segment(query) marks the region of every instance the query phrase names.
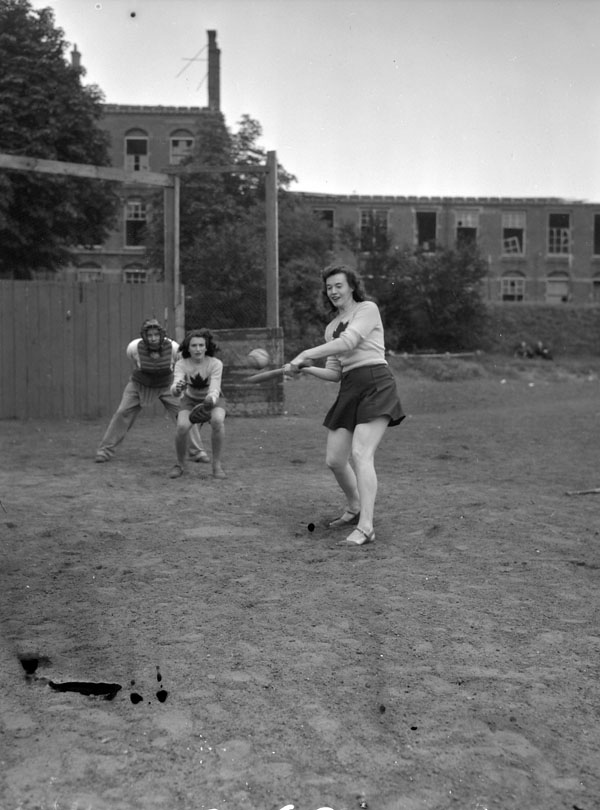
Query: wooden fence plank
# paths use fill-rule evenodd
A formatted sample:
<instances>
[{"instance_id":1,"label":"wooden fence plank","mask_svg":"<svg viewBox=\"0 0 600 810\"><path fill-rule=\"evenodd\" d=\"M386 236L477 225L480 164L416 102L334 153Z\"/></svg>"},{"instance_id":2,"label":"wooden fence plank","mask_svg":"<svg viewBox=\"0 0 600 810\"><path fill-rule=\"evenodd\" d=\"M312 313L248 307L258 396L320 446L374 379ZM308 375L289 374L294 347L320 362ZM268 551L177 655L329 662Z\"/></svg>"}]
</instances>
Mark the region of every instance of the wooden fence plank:
<instances>
[{"instance_id":1,"label":"wooden fence plank","mask_svg":"<svg viewBox=\"0 0 600 810\"><path fill-rule=\"evenodd\" d=\"M0 369L2 369L2 376L0 380L0 414L5 414L7 418L15 418L17 414L17 392L15 384L18 375L17 358L18 349L13 332L13 326L15 314L15 288L13 282L7 282L3 292L0 296Z\"/></svg>"},{"instance_id":2,"label":"wooden fence plank","mask_svg":"<svg viewBox=\"0 0 600 810\"><path fill-rule=\"evenodd\" d=\"M85 386L85 390L82 394L83 406L87 415L91 417L100 416L102 407L103 393L102 375L106 370L100 371L100 337L102 329L106 327L106 322L102 323L100 317L100 291L104 285L96 284L80 284L84 298L82 304L85 308L85 318L78 316L78 340L82 348L82 354L80 374ZM105 363L109 364L109 358L104 358Z\"/></svg>"}]
</instances>

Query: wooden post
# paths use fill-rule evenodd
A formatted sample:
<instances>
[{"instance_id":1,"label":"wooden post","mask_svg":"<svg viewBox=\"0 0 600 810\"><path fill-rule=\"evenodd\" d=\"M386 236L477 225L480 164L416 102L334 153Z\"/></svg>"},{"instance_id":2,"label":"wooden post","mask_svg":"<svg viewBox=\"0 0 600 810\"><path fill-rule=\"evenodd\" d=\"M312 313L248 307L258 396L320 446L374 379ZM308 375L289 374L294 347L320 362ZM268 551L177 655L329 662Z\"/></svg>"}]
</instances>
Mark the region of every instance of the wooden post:
<instances>
[{"instance_id":1,"label":"wooden post","mask_svg":"<svg viewBox=\"0 0 600 810\"><path fill-rule=\"evenodd\" d=\"M185 333L185 308L184 291L181 284L180 271L180 191L181 183L179 175L174 177L173 224L173 303L175 323L175 332L174 337L179 343L183 340Z\"/></svg>"},{"instance_id":2,"label":"wooden post","mask_svg":"<svg viewBox=\"0 0 600 810\"><path fill-rule=\"evenodd\" d=\"M170 313L174 310L175 302L175 222L176 218L175 191L175 185L165 188L163 197L164 203L164 280L167 290L168 311L165 319L167 322L165 325L169 334L177 341L177 337L174 333L176 325L168 320Z\"/></svg>"},{"instance_id":3,"label":"wooden post","mask_svg":"<svg viewBox=\"0 0 600 810\"><path fill-rule=\"evenodd\" d=\"M267 156L267 164L265 196L266 206L266 327L279 327L279 277L278 234L277 158L275 151L268 151Z\"/></svg>"}]
</instances>

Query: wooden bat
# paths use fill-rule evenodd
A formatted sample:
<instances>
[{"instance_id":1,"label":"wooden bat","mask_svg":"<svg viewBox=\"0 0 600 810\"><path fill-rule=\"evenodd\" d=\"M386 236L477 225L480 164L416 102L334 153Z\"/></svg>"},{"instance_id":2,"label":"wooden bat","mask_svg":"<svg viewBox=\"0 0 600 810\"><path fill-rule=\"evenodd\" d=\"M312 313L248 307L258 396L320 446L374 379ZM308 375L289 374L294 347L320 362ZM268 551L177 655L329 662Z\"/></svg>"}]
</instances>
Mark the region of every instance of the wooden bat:
<instances>
[{"instance_id":1,"label":"wooden bat","mask_svg":"<svg viewBox=\"0 0 600 810\"><path fill-rule=\"evenodd\" d=\"M253 374L246 378L246 381L256 383L266 381L275 378L284 374L285 367L281 367L274 369L264 370L257 373ZM312 365L312 360L304 364L300 367L307 367Z\"/></svg>"},{"instance_id":2,"label":"wooden bat","mask_svg":"<svg viewBox=\"0 0 600 810\"><path fill-rule=\"evenodd\" d=\"M246 378L248 382L260 382L268 380L283 375L284 371L284 367L273 369L260 371L260 372L253 374Z\"/></svg>"},{"instance_id":3,"label":"wooden bat","mask_svg":"<svg viewBox=\"0 0 600 810\"><path fill-rule=\"evenodd\" d=\"M600 494L600 488L594 488L590 489L573 491L568 491L564 493L568 496L578 495L595 494Z\"/></svg>"}]
</instances>

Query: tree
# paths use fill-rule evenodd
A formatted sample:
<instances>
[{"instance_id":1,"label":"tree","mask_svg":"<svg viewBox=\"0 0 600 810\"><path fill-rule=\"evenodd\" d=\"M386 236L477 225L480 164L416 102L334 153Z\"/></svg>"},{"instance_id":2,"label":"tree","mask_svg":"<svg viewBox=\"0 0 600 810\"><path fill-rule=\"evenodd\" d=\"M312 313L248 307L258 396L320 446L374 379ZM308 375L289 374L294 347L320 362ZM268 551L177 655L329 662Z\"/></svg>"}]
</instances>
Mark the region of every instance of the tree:
<instances>
[{"instance_id":1,"label":"tree","mask_svg":"<svg viewBox=\"0 0 600 810\"><path fill-rule=\"evenodd\" d=\"M206 325L215 328L263 327L266 322L266 220L264 175L248 172L203 173L193 172L181 174L180 217L180 273L186 292L186 329ZM326 259L331 237L329 229L317 220L303 202L286 191L294 177L278 166L279 226L280 310L286 342L300 336L307 327L315 328L315 283L319 282L318 270ZM236 132L229 131L220 113L201 115L196 135L194 154L186 161L194 166L265 165L266 153L257 143L262 133L260 124L248 116L243 117ZM163 266L162 200L157 196L153 205L147 246L152 265Z\"/></svg>"},{"instance_id":2,"label":"tree","mask_svg":"<svg viewBox=\"0 0 600 810\"><path fill-rule=\"evenodd\" d=\"M368 293L379 305L385 330L387 348L409 351L424 349L443 351L466 350L480 346L487 317L481 286L489 268L473 243L463 243L452 249L439 248L434 252L396 247L392 234L372 220L370 231L371 248L365 253L361 235L355 225L346 224L339 231L340 244L354 255Z\"/></svg>"},{"instance_id":3,"label":"tree","mask_svg":"<svg viewBox=\"0 0 600 810\"><path fill-rule=\"evenodd\" d=\"M388 259L385 279L380 281L385 287L382 296L382 314L386 330L386 341L390 348L407 350L430 349L441 351L452 351L473 349L479 347L487 315L481 292L481 284L487 273L486 263L474 246L463 246L455 250L445 249L432 253L399 251Z\"/></svg>"},{"instance_id":4,"label":"tree","mask_svg":"<svg viewBox=\"0 0 600 810\"><path fill-rule=\"evenodd\" d=\"M83 86L84 68L66 63L63 29L55 28L52 9L33 10L28 0L0 0L0 153L103 166L110 165L107 134L100 129L102 93L95 85ZM69 248L76 245L91 245L103 242L114 220L118 200L112 183L90 179L8 171L0 174L0 275L28 279L36 269L54 271L69 260Z\"/></svg>"}]
</instances>

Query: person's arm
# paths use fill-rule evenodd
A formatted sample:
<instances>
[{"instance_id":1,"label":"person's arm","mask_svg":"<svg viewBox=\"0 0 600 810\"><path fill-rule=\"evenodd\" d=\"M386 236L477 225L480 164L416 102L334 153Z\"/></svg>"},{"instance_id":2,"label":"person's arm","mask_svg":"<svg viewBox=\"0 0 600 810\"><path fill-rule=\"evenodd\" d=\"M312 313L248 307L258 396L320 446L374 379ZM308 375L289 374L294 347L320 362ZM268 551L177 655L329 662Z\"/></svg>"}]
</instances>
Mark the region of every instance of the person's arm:
<instances>
[{"instance_id":1,"label":"person's arm","mask_svg":"<svg viewBox=\"0 0 600 810\"><path fill-rule=\"evenodd\" d=\"M126 349L126 355L130 363L133 370L137 369L140 365L139 360L139 356L137 348L138 347L139 339L135 339L129 343Z\"/></svg>"},{"instance_id":2,"label":"person's arm","mask_svg":"<svg viewBox=\"0 0 600 810\"><path fill-rule=\"evenodd\" d=\"M221 395L221 390L223 367L223 362L213 357L213 363L211 364L209 384L209 390L205 398L205 401L210 400L214 406Z\"/></svg>"},{"instance_id":3,"label":"person's arm","mask_svg":"<svg viewBox=\"0 0 600 810\"><path fill-rule=\"evenodd\" d=\"M292 373L297 373L300 366L308 361L312 361L338 355L356 348L361 341L373 330L378 311L375 304L369 301L369 305L363 305L351 322L340 336L330 341L300 352L289 364L292 368Z\"/></svg>"},{"instance_id":4,"label":"person's arm","mask_svg":"<svg viewBox=\"0 0 600 810\"><path fill-rule=\"evenodd\" d=\"M170 389L172 396L180 397L187 384L186 375L182 360L178 360L175 365L173 382Z\"/></svg>"},{"instance_id":5,"label":"person's arm","mask_svg":"<svg viewBox=\"0 0 600 810\"><path fill-rule=\"evenodd\" d=\"M341 363L337 357L333 355L328 355L325 367L312 365L312 360L308 366L306 358L301 360L297 366L296 362L300 356L299 354L292 363L289 363L284 366L284 373L286 377L294 378L299 376L310 375L326 381L336 382L340 380L342 375ZM328 347L332 344L328 343L326 344Z\"/></svg>"},{"instance_id":6,"label":"person's arm","mask_svg":"<svg viewBox=\"0 0 600 810\"><path fill-rule=\"evenodd\" d=\"M311 366L300 369L300 376L312 376L327 381L336 382L340 380L341 376L341 370L330 367Z\"/></svg>"},{"instance_id":7,"label":"person's arm","mask_svg":"<svg viewBox=\"0 0 600 810\"><path fill-rule=\"evenodd\" d=\"M289 365L298 370L302 364L308 361L313 361L322 359L348 351L349 347L340 337L331 341L303 351L298 354L295 358L290 361ZM304 369L302 373L306 373L308 369Z\"/></svg>"}]
</instances>

